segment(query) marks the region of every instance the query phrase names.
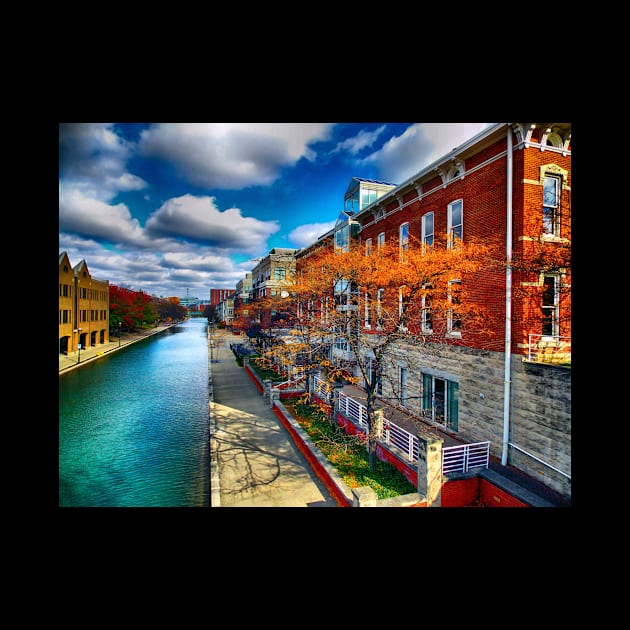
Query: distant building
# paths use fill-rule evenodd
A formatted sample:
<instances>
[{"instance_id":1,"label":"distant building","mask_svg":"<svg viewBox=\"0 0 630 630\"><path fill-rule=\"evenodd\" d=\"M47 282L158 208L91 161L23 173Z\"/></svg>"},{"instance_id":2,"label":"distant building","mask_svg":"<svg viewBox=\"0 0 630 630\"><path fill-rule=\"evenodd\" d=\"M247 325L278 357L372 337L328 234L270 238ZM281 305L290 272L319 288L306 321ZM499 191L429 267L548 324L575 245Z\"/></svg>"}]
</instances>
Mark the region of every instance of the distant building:
<instances>
[{"instance_id":1,"label":"distant building","mask_svg":"<svg viewBox=\"0 0 630 630\"><path fill-rule=\"evenodd\" d=\"M190 311L194 311L198 310L199 298L197 297L187 297L185 298L180 298L180 304L185 307Z\"/></svg>"},{"instance_id":2,"label":"distant building","mask_svg":"<svg viewBox=\"0 0 630 630\"><path fill-rule=\"evenodd\" d=\"M210 304L215 307L222 301L234 296L236 290L232 289L214 289L210 288Z\"/></svg>"},{"instance_id":3,"label":"distant building","mask_svg":"<svg viewBox=\"0 0 630 630\"><path fill-rule=\"evenodd\" d=\"M82 349L109 342L109 281L97 279L91 276L86 261L82 259L73 269L66 251L59 254L59 353L67 355L78 351L80 343Z\"/></svg>"},{"instance_id":4,"label":"distant building","mask_svg":"<svg viewBox=\"0 0 630 630\"><path fill-rule=\"evenodd\" d=\"M251 300L252 290L252 272L247 272L244 278L238 281L236 285L235 300L237 300L241 303L246 303Z\"/></svg>"},{"instance_id":5,"label":"distant building","mask_svg":"<svg viewBox=\"0 0 630 630\"><path fill-rule=\"evenodd\" d=\"M284 288L291 285L295 271L295 255L298 249L282 248L276 248L270 250L269 254L261 259L251 272L252 278L252 298L257 299L279 295L281 295Z\"/></svg>"},{"instance_id":6,"label":"distant building","mask_svg":"<svg viewBox=\"0 0 630 630\"><path fill-rule=\"evenodd\" d=\"M231 298L227 298L218 304L216 308L217 316L218 321L222 322L227 326L231 326L233 322L234 318L234 300Z\"/></svg>"}]
</instances>

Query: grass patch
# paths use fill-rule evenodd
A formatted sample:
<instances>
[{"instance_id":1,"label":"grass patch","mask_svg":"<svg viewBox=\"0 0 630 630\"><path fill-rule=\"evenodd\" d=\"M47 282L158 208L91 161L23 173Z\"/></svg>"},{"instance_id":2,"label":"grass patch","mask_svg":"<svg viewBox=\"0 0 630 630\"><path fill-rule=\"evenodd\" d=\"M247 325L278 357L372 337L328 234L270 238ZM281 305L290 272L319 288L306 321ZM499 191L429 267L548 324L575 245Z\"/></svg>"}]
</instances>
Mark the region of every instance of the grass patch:
<instances>
[{"instance_id":1,"label":"grass patch","mask_svg":"<svg viewBox=\"0 0 630 630\"><path fill-rule=\"evenodd\" d=\"M400 471L390 464L377 459L375 470L371 472L366 448L360 437L346 434L345 430L330 419L318 406L302 402L285 400L283 403L316 446L334 467L345 483L351 488L368 486L374 490L380 500L417 492L417 490Z\"/></svg>"},{"instance_id":2,"label":"grass patch","mask_svg":"<svg viewBox=\"0 0 630 630\"><path fill-rule=\"evenodd\" d=\"M261 355L250 355L250 361L249 366L259 377L261 381L268 379L274 382L281 382L285 379L273 369L267 368L261 365L259 361Z\"/></svg>"}]
</instances>

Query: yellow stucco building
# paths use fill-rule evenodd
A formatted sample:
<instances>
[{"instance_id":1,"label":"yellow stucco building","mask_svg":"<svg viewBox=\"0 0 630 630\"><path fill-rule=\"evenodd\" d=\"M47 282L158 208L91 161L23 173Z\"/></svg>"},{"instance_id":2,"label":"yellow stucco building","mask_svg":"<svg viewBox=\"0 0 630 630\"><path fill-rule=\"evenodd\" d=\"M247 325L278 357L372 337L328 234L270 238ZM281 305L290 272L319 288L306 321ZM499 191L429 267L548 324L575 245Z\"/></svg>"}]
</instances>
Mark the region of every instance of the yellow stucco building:
<instances>
[{"instance_id":1,"label":"yellow stucco building","mask_svg":"<svg viewBox=\"0 0 630 630\"><path fill-rule=\"evenodd\" d=\"M97 279L91 276L86 261L82 260L73 268L66 252L62 252L59 257L59 354L73 354L79 350L79 345L84 349L109 342L109 281Z\"/></svg>"}]
</instances>

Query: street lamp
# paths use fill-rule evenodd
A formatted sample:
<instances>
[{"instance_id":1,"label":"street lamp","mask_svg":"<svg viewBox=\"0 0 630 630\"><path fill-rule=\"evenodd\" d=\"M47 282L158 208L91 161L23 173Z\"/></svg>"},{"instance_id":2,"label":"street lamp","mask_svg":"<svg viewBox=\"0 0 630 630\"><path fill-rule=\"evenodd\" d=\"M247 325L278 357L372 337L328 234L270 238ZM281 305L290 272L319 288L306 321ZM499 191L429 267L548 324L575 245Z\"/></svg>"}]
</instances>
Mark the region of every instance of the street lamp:
<instances>
[{"instance_id":1,"label":"street lamp","mask_svg":"<svg viewBox=\"0 0 630 630\"><path fill-rule=\"evenodd\" d=\"M118 346L120 349L121 341L121 332L122 322L120 321L118 322L119 338L119 342Z\"/></svg>"},{"instance_id":2,"label":"street lamp","mask_svg":"<svg viewBox=\"0 0 630 630\"><path fill-rule=\"evenodd\" d=\"M81 328L78 328L73 331L76 333L78 333L79 337L79 342L77 346L78 348L78 357L77 364L80 363L80 353L81 349L80 334L82 330Z\"/></svg>"}]
</instances>

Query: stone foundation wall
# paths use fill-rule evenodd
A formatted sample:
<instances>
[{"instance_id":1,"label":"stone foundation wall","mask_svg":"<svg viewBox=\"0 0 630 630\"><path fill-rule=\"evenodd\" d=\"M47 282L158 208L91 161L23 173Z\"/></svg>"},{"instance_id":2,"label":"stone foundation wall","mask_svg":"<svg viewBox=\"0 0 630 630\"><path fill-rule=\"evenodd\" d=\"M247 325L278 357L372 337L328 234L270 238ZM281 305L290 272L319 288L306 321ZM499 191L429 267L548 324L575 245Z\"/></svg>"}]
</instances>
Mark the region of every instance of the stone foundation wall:
<instances>
[{"instance_id":1,"label":"stone foundation wall","mask_svg":"<svg viewBox=\"0 0 630 630\"><path fill-rule=\"evenodd\" d=\"M490 441L490 455L502 458L504 378L504 353L445 346L429 348L408 346L391 353L386 363L387 370L383 377L383 398L391 404L399 396L398 379L398 367L408 368L407 392L408 400L404 408L417 416L422 416L422 371L427 371L439 377L459 383L458 402L458 430L454 435L467 442ZM513 355L511 370L511 409L509 442L528 454L510 446L508 454L508 464L525 472L561 494L571 496L571 486L568 478L534 459L534 457L570 475L571 459L571 369L550 365L524 363L521 355Z\"/></svg>"}]
</instances>

